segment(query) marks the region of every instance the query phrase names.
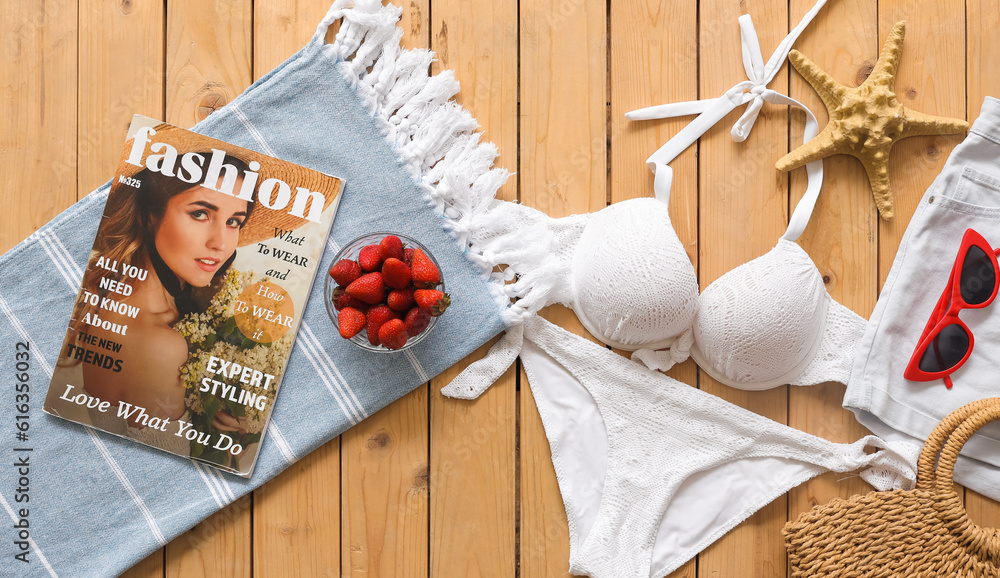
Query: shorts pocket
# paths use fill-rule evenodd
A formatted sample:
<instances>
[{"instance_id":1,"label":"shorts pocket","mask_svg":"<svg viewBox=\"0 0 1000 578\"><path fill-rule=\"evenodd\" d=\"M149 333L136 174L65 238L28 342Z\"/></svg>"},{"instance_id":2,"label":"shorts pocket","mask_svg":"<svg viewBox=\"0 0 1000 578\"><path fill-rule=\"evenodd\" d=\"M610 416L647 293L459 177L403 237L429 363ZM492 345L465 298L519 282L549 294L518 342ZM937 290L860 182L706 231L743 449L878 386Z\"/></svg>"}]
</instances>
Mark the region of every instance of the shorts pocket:
<instances>
[{"instance_id":1,"label":"shorts pocket","mask_svg":"<svg viewBox=\"0 0 1000 578\"><path fill-rule=\"evenodd\" d=\"M1000 208L1000 178L983 172L970 166L964 166L958 184L952 192L945 191L943 195L954 200L973 205Z\"/></svg>"}]
</instances>

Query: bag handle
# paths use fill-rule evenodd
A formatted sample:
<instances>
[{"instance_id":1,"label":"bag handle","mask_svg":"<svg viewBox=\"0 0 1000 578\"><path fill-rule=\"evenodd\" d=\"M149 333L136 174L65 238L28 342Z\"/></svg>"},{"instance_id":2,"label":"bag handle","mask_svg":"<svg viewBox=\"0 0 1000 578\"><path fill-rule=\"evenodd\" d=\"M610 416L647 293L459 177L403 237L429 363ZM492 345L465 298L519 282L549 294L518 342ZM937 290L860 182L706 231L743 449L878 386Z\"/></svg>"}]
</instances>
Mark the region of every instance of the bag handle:
<instances>
[{"instance_id":1,"label":"bag handle","mask_svg":"<svg viewBox=\"0 0 1000 578\"><path fill-rule=\"evenodd\" d=\"M983 399L979 410L966 418L948 439L940 455L936 474L935 487L937 495L951 495L956 499L948 512L941 512L957 526L949 523L951 530L961 535L973 549L978 551L981 557L995 560L1000 558L1000 537L993 532L985 531L970 520L954 488L953 475L958 456L962 448L975 432L990 422L1000 420L1000 399L996 398Z\"/></svg>"},{"instance_id":2,"label":"bag handle","mask_svg":"<svg viewBox=\"0 0 1000 578\"><path fill-rule=\"evenodd\" d=\"M939 492L948 491L953 491L953 475L958 456L962 448L975 432L990 422L1000 420L1000 398L991 398L982 401L992 402L967 418L964 422L957 427L955 431L949 438L941 452L937 468L936 488Z\"/></svg>"},{"instance_id":3,"label":"bag handle","mask_svg":"<svg viewBox=\"0 0 1000 578\"><path fill-rule=\"evenodd\" d=\"M938 458L945 446L957 429L961 426L972 416L989 407L1000 407L1000 398L987 398L966 404L950 414L936 426L928 438L918 460L916 489L920 490L931 491L935 486L940 474L937 467ZM950 487L952 483L953 470L949 470L945 483ZM963 446L968 438L962 442ZM985 424L980 424L976 429Z\"/></svg>"}]
</instances>

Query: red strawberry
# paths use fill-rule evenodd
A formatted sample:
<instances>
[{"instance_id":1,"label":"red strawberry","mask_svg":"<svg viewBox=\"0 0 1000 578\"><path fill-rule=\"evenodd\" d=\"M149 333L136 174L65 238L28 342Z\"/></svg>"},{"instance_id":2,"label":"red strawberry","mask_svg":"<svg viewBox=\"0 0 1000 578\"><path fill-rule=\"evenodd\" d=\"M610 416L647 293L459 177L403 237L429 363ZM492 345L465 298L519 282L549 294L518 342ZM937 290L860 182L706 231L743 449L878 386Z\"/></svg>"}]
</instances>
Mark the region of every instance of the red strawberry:
<instances>
[{"instance_id":1,"label":"red strawberry","mask_svg":"<svg viewBox=\"0 0 1000 578\"><path fill-rule=\"evenodd\" d=\"M383 324L379 330L379 339L382 345L393 350L402 348L405 344L408 338L407 328L404 322L398 319L391 319Z\"/></svg>"},{"instance_id":2,"label":"red strawberry","mask_svg":"<svg viewBox=\"0 0 1000 578\"><path fill-rule=\"evenodd\" d=\"M346 339L350 339L359 333L366 325L366 315L362 312L351 307L346 307L338 314L338 328L341 336Z\"/></svg>"},{"instance_id":3,"label":"red strawberry","mask_svg":"<svg viewBox=\"0 0 1000 578\"><path fill-rule=\"evenodd\" d=\"M363 275L353 282L346 288L346 292L351 296L364 302L373 305L382 301L385 296L385 290L381 274L376 272Z\"/></svg>"},{"instance_id":4,"label":"red strawberry","mask_svg":"<svg viewBox=\"0 0 1000 578\"><path fill-rule=\"evenodd\" d=\"M361 268L365 271L375 271L379 269L384 259L382 248L378 245L369 245L362 248L359 253L358 262Z\"/></svg>"},{"instance_id":5,"label":"red strawberry","mask_svg":"<svg viewBox=\"0 0 1000 578\"><path fill-rule=\"evenodd\" d=\"M414 291L414 299L418 307L428 309L432 316L440 316L447 308L450 304L450 296L436 289L419 289Z\"/></svg>"},{"instance_id":6,"label":"red strawberry","mask_svg":"<svg viewBox=\"0 0 1000 578\"><path fill-rule=\"evenodd\" d=\"M430 321L431 317L430 311L426 309L418 307L414 307L406 314L405 321L409 336L416 336L425 330Z\"/></svg>"},{"instance_id":7,"label":"red strawberry","mask_svg":"<svg viewBox=\"0 0 1000 578\"><path fill-rule=\"evenodd\" d=\"M352 307L364 313L367 311L368 305L356 298L349 295L344 288L338 287L333 290L332 300L337 311L341 311L346 307Z\"/></svg>"},{"instance_id":8,"label":"red strawberry","mask_svg":"<svg viewBox=\"0 0 1000 578\"><path fill-rule=\"evenodd\" d=\"M412 281L415 286L419 288L431 289L440 283L440 273L435 265L425 253L421 249L416 249L414 253L411 267L412 271Z\"/></svg>"},{"instance_id":9,"label":"red strawberry","mask_svg":"<svg viewBox=\"0 0 1000 578\"><path fill-rule=\"evenodd\" d=\"M413 289L398 289L390 292L387 297L386 302L391 309L402 312L408 311L413 305Z\"/></svg>"},{"instance_id":10,"label":"red strawberry","mask_svg":"<svg viewBox=\"0 0 1000 578\"><path fill-rule=\"evenodd\" d=\"M385 258L394 258L402 261L404 257L404 245L400 239L394 235L388 235L382 239L379 245L382 248Z\"/></svg>"},{"instance_id":11,"label":"red strawberry","mask_svg":"<svg viewBox=\"0 0 1000 578\"><path fill-rule=\"evenodd\" d=\"M408 265L412 265L413 258L414 252L415 254L415 249L408 247L404 249L404 256L402 260Z\"/></svg>"},{"instance_id":12,"label":"red strawberry","mask_svg":"<svg viewBox=\"0 0 1000 578\"><path fill-rule=\"evenodd\" d=\"M380 344L379 331L383 324L394 318L396 314L385 305L379 305L369 309L367 316L367 333L370 344L378 346Z\"/></svg>"},{"instance_id":13,"label":"red strawberry","mask_svg":"<svg viewBox=\"0 0 1000 578\"><path fill-rule=\"evenodd\" d=\"M390 257L384 261L381 271L384 283L389 287L396 289L405 289L410 284L411 278L411 270L404 262L398 259Z\"/></svg>"},{"instance_id":14,"label":"red strawberry","mask_svg":"<svg viewBox=\"0 0 1000 578\"><path fill-rule=\"evenodd\" d=\"M339 286L346 287L362 275L362 270L358 263L349 259L342 259L332 266L329 271L330 275Z\"/></svg>"}]
</instances>

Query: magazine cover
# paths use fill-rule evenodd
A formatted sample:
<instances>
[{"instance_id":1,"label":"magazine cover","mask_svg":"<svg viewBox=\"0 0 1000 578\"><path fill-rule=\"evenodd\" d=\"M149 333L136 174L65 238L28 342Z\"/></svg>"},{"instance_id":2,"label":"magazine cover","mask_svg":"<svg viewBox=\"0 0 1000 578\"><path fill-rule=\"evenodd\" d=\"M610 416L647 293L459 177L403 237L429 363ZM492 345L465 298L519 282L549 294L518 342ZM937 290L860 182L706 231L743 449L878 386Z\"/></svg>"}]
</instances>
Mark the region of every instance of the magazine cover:
<instances>
[{"instance_id":1,"label":"magazine cover","mask_svg":"<svg viewBox=\"0 0 1000 578\"><path fill-rule=\"evenodd\" d=\"M340 179L138 115L134 116L44 405L46 412L247 477L251 475L264 431L337 208L343 186Z\"/></svg>"}]
</instances>

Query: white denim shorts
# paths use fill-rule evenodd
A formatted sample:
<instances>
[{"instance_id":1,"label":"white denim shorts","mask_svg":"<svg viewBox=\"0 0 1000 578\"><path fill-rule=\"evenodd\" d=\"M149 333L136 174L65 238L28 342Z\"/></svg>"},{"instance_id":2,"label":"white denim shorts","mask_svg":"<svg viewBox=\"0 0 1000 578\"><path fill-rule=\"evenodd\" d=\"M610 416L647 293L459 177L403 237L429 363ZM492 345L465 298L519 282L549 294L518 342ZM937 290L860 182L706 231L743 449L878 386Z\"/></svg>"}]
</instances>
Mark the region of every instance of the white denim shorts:
<instances>
[{"instance_id":1,"label":"white denim shorts","mask_svg":"<svg viewBox=\"0 0 1000 578\"><path fill-rule=\"evenodd\" d=\"M966 230L975 228L993 248L1000 247L1000 100L988 96L966 139L952 151L942 171L923 196L909 224L857 352L844 403L868 429L887 440L909 439L922 443L940 420L962 405L982 398L1000 396L1000 298L983 309L964 309L958 314L973 334L974 344L969 360L951 375L955 387L947 389L942 379L925 382L906 380L903 375L923 330L945 288ZM1000 424L992 424L978 432L965 446L955 472L956 481L995 499L1000 499Z\"/></svg>"}]
</instances>

